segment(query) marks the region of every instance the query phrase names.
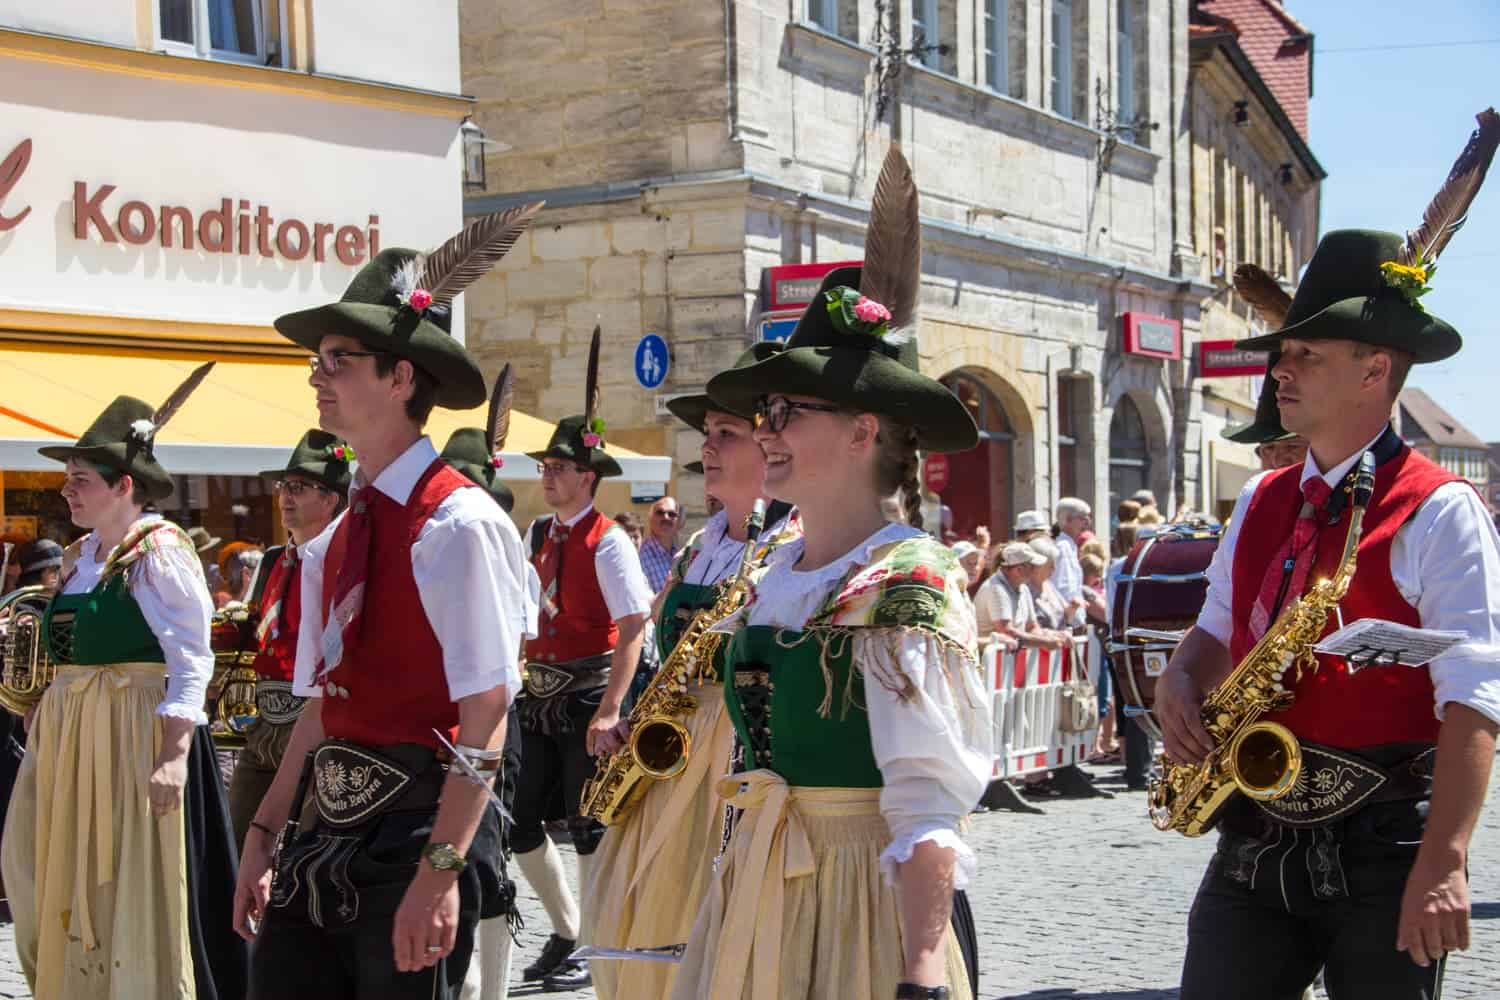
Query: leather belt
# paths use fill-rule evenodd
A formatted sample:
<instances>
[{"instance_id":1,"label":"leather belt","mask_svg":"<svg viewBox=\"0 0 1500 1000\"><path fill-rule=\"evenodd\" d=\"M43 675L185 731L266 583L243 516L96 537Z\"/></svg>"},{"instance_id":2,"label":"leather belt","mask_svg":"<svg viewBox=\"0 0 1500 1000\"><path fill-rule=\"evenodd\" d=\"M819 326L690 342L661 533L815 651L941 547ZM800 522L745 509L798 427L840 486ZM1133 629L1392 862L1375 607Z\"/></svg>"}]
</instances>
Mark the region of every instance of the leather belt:
<instances>
[{"instance_id":1,"label":"leather belt","mask_svg":"<svg viewBox=\"0 0 1500 1000\"><path fill-rule=\"evenodd\" d=\"M608 684L613 653L611 651L562 663L528 662L523 681L524 690L529 696L540 699L549 699L561 694L582 690L591 690Z\"/></svg>"},{"instance_id":2,"label":"leather belt","mask_svg":"<svg viewBox=\"0 0 1500 1000\"><path fill-rule=\"evenodd\" d=\"M294 723L302 709L305 699L294 695L291 682L257 678L255 698L257 717L270 725L285 725Z\"/></svg>"},{"instance_id":3,"label":"leather belt","mask_svg":"<svg viewBox=\"0 0 1500 1000\"><path fill-rule=\"evenodd\" d=\"M345 830L362 825L387 812L436 809L446 772L434 750L414 744L401 744L376 750L344 740L326 740L317 746L313 756L314 797L318 814L322 823L336 830Z\"/></svg>"},{"instance_id":4,"label":"leather belt","mask_svg":"<svg viewBox=\"0 0 1500 1000\"><path fill-rule=\"evenodd\" d=\"M1272 820L1286 825L1300 827L1320 826L1345 817L1365 807L1384 802L1425 798L1430 795L1435 749L1429 746L1388 765L1382 764L1380 748L1357 752L1313 744L1302 743L1302 770L1291 793L1279 799L1255 803Z\"/></svg>"}]
</instances>

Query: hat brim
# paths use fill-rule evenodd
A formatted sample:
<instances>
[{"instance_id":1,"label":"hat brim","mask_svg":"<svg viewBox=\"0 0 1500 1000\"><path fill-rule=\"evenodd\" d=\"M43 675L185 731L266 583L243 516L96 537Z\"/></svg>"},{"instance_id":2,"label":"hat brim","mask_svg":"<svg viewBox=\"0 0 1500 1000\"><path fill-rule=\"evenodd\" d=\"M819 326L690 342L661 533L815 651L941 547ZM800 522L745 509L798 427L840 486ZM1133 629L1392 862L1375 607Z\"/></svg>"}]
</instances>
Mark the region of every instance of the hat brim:
<instances>
[{"instance_id":1,"label":"hat brim","mask_svg":"<svg viewBox=\"0 0 1500 1000\"><path fill-rule=\"evenodd\" d=\"M437 384L436 405L444 408L462 410L478 407L487 400L487 389L481 371L460 343L438 326L408 311L381 304L339 302L286 314L275 319L274 327L288 339L316 354L323 337L334 334L349 336L374 350L390 353L407 360L427 373Z\"/></svg>"},{"instance_id":2,"label":"hat brim","mask_svg":"<svg viewBox=\"0 0 1500 1000\"><path fill-rule=\"evenodd\" d=\"M706 388L711 399L731 412L754 412L757 398L772 393L787 393L825 399L855 411L879 414L915 429L918 449L930 452L962 452L978 445L978 429L968 409L945 386L878 352L853 347L819 346L787 349L753 365L722 372L711 380Z\"/></svg>"},{"instance_id":3,"label":"hat brim","mask_svg":"<svg viewBox=\"0 0 1500 1000\"><path fill-rule=\"evenodd\" d=\"M1289 337L1302 340L1341 339L1408 352L1416 363L1430 363L1445 360L1461 350L1462 338L1453 327L1439 318L1408 304L1395 293L1340 299L1303 320L1273 332L1234 342L1236 349L1252 351L1277 351L1283 339Z\"/></svg>"},{"instance_id":4,"label":"hat brim","mask_svg":"<svg viewBox=\"0 0 1500 1000\"><path fill-rule=\"evenodd\" d=\"M62 462L78 459L106 465L132 477L133 481L144 490L149 499L153 501L163 499L172 493L173 483L170 474L153 458L139 451L127 462L125 444L111 444L80 447L76 446L46 446L38 449L38 454Z\"/></svg>"},{"instance_id":5,"label":"hat brim","mask_svg":"<svg viewBox=\"0 0 1500 1000\"><path fill-rule=\"evenodd\" d=\"M557 458L588 466L600 479L623 475L623 470L615 459L600 449L593 449L595 455L581 459L575 456L570 449L556 445L544 451L526 453L528 457L540 462L548 458Z\"/></svg>"},{"instance_id":6,"label":"hat brim","mask_svg":"<svg viewBox=\"0 0 1500 1000\"><path fill-rule=\"evenodd\" d=\"M738 412L714 400L705 393L673 398L666 404L669 411L683 423L700 432L705 432L708 412L718 412L740 419L753 422L754 416L753 406L746 412Z\"/></svg>"}]
</instances>

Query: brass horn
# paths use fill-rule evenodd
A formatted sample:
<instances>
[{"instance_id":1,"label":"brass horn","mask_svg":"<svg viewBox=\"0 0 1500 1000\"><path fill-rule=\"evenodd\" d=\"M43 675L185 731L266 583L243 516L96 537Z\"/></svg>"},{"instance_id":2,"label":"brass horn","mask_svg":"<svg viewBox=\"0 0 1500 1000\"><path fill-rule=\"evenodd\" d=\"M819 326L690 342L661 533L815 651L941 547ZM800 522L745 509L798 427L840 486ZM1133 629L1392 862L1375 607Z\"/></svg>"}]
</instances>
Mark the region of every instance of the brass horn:
<instances>
[{"instance_id":1,"label":"brass horn","mask_svg":"<svg viewBox=\"0 0 1500 1000\"><path fill-rule=\"evenodd\" d=\"M210 713L211 737L218 748L230 750L243 748L250 729L258 719L256 700L257 674L253 667L257 655L255 636L258 617L251 608L240 602L232 602L213 614L211 622L211 644L215 658L215 670L209 693L213 704Z\"/></svg>"},{"instance_id":2,"label":"brass horn","mask_svg":"<svg viewBox=\"0 0 1500 1000\"><path fill-rule=\"evenodd\" d=\"M0 649L0 706L17 715L24 715L37 704L54 678L56 668L48 653L44 625L45 614L52 597L51 589L41 586L27 586L0 597L0 636L4 637ZM54 626L62 627L63 623L54 621Z\"/></svg>"}]
</instances>

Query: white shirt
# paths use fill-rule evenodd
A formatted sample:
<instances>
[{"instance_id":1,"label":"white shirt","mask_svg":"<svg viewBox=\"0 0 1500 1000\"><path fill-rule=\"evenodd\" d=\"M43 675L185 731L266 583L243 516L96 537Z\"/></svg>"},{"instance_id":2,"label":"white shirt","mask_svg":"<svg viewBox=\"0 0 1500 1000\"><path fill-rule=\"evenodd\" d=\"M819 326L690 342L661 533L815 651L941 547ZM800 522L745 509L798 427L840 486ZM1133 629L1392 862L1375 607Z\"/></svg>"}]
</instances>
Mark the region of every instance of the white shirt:
<instances>
[{"instance_id":1,"label":"white shirt","mask_svg":"<svg viewBox=\"0 0 1500 1000\"><path fill-rule=\"evenodd\" d=\"M973 664L928 634L912 630L893 643L886 630L858 630L853 651L856 669L878 658L888 672L903 674L912 681L917 695L905 701L878 682L863 685L873 753L883 779L879 805L893 837L881 855L882 870L893 883L896 864L909 860L916 845L929 840L956 851L955 887L964 887L977 869L976 857L956 832L959 824L985 791L992 771L989 707ZM801 629L827 598L831 589L855 566L868 564L875 548L924 534L904 524L889 523L854 549L825 566L804 573L795 568L805 546L802 537L787 542L768 555L766 572L756 585L755 599L745 613L746 624ZM957 679L963 690L955 690L953 679Z\"/></svg>"},{"instance_id":2,"label":"white shirt","mask_svg":"<svg viewBox=\"0 0 1500 1000\"><path fill-rule=\"evenodd\" d=\"M1066 604L1083 597L1083 580L1077 544L1066 532L1060 532L1055 540L1058 550L1058 556L1051 582L1063 598Z\"/></svg>"},{"instance_id":3,"label":"white shirt","mask_svg":"<svg viewBox=\"0 0 1500 1000\"><path fill-rule=\"evenodd\" d=\"M746 545L745 541L737 541L729 536L727 514L722 509L710 517L702 530L698 550L685 572L681 582L694 585L713 586L733 576L738 570ZM762 533L763 538L773 538L779 529L779 524Z\"/></svg>"},{"instance_id":4,"label":"white shirt","mask_svg":"<svg viewBox=\"0 0 1500 1000\"><path fill-rule=\"evenodd\" d=\"M644 574L636 548L624 530L613 524L600 539L595 552L595 566L596 578L613 622L635 614L649 614L655 594ZM577 524L595 508L590 504L562 524L570 528ZM549 529L557 515L537 519ZM528 538L538 522L534 521L528 532Z\"/></svg>"},{"instance_id":5,"label":"white shirt","mask_svg":"<svg viewBox=\"0 0 1500 1000\"><path fill-rule=\"evenodd\" d=\"M449 696L454 701L502 686L518 692L520 679L516 653L529 627L534 630L535 604L529 596L524 547L512 521L487 492L476 486L466 486L449 493L424 524L411 548L412 569L422 608L440 644ZM319 637L324 627L322 599L325 557L337 523L302 548L302 611L295 668L294 693L300 696L321 696L321 687L311 684L319 653ZM421 476L438 456L429 438L423 436L379 474L372 485L394 501L405 506ZM351 496L361 483L351 483Z\"/></svg>"},{"instance_id":6,"label":"white shirt","mask_svg":"<svg viewBox=\"0 0 1500 1000\"><path fill-rule=\"evenodd\" d=\"M986 639L991 633L998 632L1000 625L1009 625L1013 630L1021 632L1029 631L1035 624L1035 613L1028 584L1022 583L1014 590L998 567L995 572L983 583L974 598L977 629L981 639Z\"/></svg>"},{"instance_id":7,"label":"white shirt","mask_svg":"<svg viewBox=\"0 0 1500 1000\"><path fill-rule=\"evenodd\" d=\"M171 546L147 552L126 570L126 586L165 654L167 677L166 695L155 711L158 715L190 719L200 726L209 722L203 706L214 668L214 658L210 643L210 621L213 609L198 556L190 547ZM100 554L98 536L92 532L82 540L79 558L61 592L69 595L90 592L98 582L109 553ZM159 514L147 514L130 528L146 521L162 520Z\"/></svg>"},{"instance_id":8,"label":"white shirt","mask_svg":"<svg viewBox=\"0 0 1500 1000\"><path fill-rule=\"evenodd\" d=\"M1424 628L1464 631L1469 637L1428 664L1435 690L1435 713L1441 720L1446 703L1458 701L1500 723L1500 536L1475 489L1462 481L1439 486L1417 509L1413 517L1396 532L1391 548L1389 570L1398 592L1416 611ZM1246 482L1207 572L1208 592L1196 624L1227 647L1232 629L1232 558L1246 508L1265 473ZM1325 473L1320 472L1310 450L1306 456L1299 483L1320 474L1331 487L1339 483L1371 443ZM1372 571L1362 567L1356 572L1355 587L1360 573Z\"/></svg>"}]
</instances>

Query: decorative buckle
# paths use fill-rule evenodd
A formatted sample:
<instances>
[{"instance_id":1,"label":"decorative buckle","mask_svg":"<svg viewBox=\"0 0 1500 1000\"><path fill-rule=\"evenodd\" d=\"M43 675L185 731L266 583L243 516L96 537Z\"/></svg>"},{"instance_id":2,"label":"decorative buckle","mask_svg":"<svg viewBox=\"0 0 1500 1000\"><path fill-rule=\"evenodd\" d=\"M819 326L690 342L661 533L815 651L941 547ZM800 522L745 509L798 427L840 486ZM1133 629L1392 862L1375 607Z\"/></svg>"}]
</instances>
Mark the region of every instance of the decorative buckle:
<instances>
[{"instance_id":1,"label":"decorative buckle","mask_svg":"<svg viewBox=\"0 0 1500 1000\"><path fill-rule=\"evenodd\" d=\"M339 829L356 826L375 815L398 798L412 782L412 776L389 759L363 748L345 743L324 743L316 749L313 762L316 788L315 797L319 816L328 826Z\"/></svg>"}]
</instances>

